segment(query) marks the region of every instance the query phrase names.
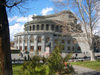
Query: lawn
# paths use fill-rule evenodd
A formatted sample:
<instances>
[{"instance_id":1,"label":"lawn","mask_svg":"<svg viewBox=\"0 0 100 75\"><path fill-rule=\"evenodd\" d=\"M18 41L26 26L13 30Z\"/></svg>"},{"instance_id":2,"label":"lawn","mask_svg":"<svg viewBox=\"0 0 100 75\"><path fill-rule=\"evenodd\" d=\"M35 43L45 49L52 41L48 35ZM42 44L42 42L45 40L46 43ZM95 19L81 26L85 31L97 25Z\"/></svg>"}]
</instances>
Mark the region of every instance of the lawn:
<instances>
[{"instance_id":1,"label":"lawn","mask_svg":"<svg viewBox=\"0 0 100 75\"><path fill-rule=\"evenodd\" d=\"M22 71L22 64L15 64L17 65L13 65L13 75L19 75L23 74Z\"/></svg>"},{"instance_id":2,"label":"lawn","mask_svg":"<svg viewBox=\"0 0 100 75\"><path fill-rule=\"evenodd\" d=\"M71 62L72 65L76 65L86 67L99 71L100 71L100 60L95 60L97 61L90 61L78 62Z\"/></svg>"}]
</instances>

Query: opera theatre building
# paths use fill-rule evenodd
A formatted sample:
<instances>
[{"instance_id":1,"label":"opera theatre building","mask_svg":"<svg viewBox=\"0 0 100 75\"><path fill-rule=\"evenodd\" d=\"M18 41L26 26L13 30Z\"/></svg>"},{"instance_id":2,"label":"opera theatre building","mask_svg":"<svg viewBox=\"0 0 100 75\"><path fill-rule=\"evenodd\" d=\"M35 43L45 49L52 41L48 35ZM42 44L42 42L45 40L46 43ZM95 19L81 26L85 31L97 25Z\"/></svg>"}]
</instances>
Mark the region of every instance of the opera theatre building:
<instances>
[{"instance_id":1,"label":"opera theatre building","mask_svg":"<svg viewBox=\"0 0 100 75\"><path fill-rule=\"evenodd\" d=\"M56 45L56 42L60 42L59 43L64 45L64 47L62 51L62 52L66 53L71 52L87 52L88 50L88 44L87 42L83 42L82 38L83 39L85 38L84 34L81 29L81 25L77 24L77 19L71 11L62 11L62 12L55 14L43 16L32 16L33 20L24 24L24 32L20 32L16 34L15 35L15 42L14 44L15 48L20 49L22 51L27 51L32 54L32 53L34 54L35 52L39 52L41 54L45 53L46 51L50 53L51 52L53 51ZM71 30L75 30L74 32L70 33L70 34L63 31L64 26L65 26L64 23L68 23L65 25L68 25L68 28L64 27L67 29L65 30L66 32L66 30L71 32ZM78 32L77 34L75 33ZM66 34L62 34L65 33L66 33Z\"/></svg>"}]
</instances>

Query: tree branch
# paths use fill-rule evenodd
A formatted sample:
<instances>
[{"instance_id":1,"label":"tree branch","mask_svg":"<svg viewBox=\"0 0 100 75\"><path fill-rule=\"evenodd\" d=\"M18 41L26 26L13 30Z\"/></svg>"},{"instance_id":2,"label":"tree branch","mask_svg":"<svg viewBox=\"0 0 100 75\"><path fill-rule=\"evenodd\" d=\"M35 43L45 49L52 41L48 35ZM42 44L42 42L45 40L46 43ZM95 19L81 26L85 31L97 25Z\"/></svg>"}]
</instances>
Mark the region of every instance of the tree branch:
<instances>
[{"instance_id":1,"label":"tree branch","mask_svg":"<svg viewBox=\"0 0 100 75\"><path fill-rule=\"evenodd\" d=\"M16 2L12 5L11 6L7 5L7 3L2 4L6 7L11 8L21 3L23 0L18 1L20 2Z\"/></svg>"}]
</instances>

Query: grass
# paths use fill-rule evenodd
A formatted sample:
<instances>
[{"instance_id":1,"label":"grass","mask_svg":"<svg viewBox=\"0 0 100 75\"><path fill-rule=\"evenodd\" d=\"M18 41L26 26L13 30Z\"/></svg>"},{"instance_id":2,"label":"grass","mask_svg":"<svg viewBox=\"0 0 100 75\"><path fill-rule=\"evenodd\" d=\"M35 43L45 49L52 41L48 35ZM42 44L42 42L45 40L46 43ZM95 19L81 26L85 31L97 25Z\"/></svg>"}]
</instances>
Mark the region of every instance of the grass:
<instances>
[{"instance_id":1,"label":"grass","mask_svg":"<svg viewBox=\"0 0 100 75\"><path fill-rule=\"evenodd\" d=\"M100 71L100 60L95 60L97 61L90 61L78 62L71 62L72 65L76 65L85 67L90 68L95 70ZM13 65L13 75L23 75L22 68L22 64L15 64L17 65Z\"/></svg>"},{"instance_id":2,"label":"grass","mask_svg":"<svg viewBox=\"0 0 100 75\"><path fill-rule=\"evenodd\" d=\"M21 75L22 73L22 64L15 64L17 65L13 65L13 75Z\"/></svg>"},{"instance_id":3,"label":"grass","mask_svg":"<svg viewBox=\"0 0 100 75\"><path fill-rule=\"evenodd\" d=\"M90 61L78 62L71 62L72 65L76 65L85 67L99 71L100 71L100 60L95 60L97 61Z\"/></svg>"}]
</instances>

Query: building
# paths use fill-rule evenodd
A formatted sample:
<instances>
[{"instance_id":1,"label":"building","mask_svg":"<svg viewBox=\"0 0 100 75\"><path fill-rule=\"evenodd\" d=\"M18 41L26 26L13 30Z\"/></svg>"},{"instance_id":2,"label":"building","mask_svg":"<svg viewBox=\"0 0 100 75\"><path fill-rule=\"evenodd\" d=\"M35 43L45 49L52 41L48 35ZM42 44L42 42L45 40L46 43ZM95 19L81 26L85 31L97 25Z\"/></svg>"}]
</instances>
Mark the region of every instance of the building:
<instances>
[{"instance_id":1,"label":"building","mask_svg":"<svg viewBox=\"0 0 100 75\"><path fill-rule=\"evenodd\" d=\"M22 50L31 52L35 53L36 51L42 53L44 53L45 52L47 48L49 48L49 52L53 52L51 51L55 48L56 44L57 41L63 44L64 44L64 48L63 52L65 53L70 52L88 52L89 46L88 48L88 44L87 42L83 42L83 40L85 37L84 33L82 32L81 27L78 23L77 25L77 19L71 11L63 11L61 12L56 14L44 16L33 16L33 21L27 22L24 26L24 30L26 31L18 33L15 36L15 48ZM78 30L81 32L79 33L73 33L69 34L69 33L63 36L62 37L63 31L62 27L64 26L63 23L66 22L69 27L66 29L69 31L71 31L71 27L76 29L72 29L75 30L77 32L76 30Z\"/></svg>"}]
</instances>

